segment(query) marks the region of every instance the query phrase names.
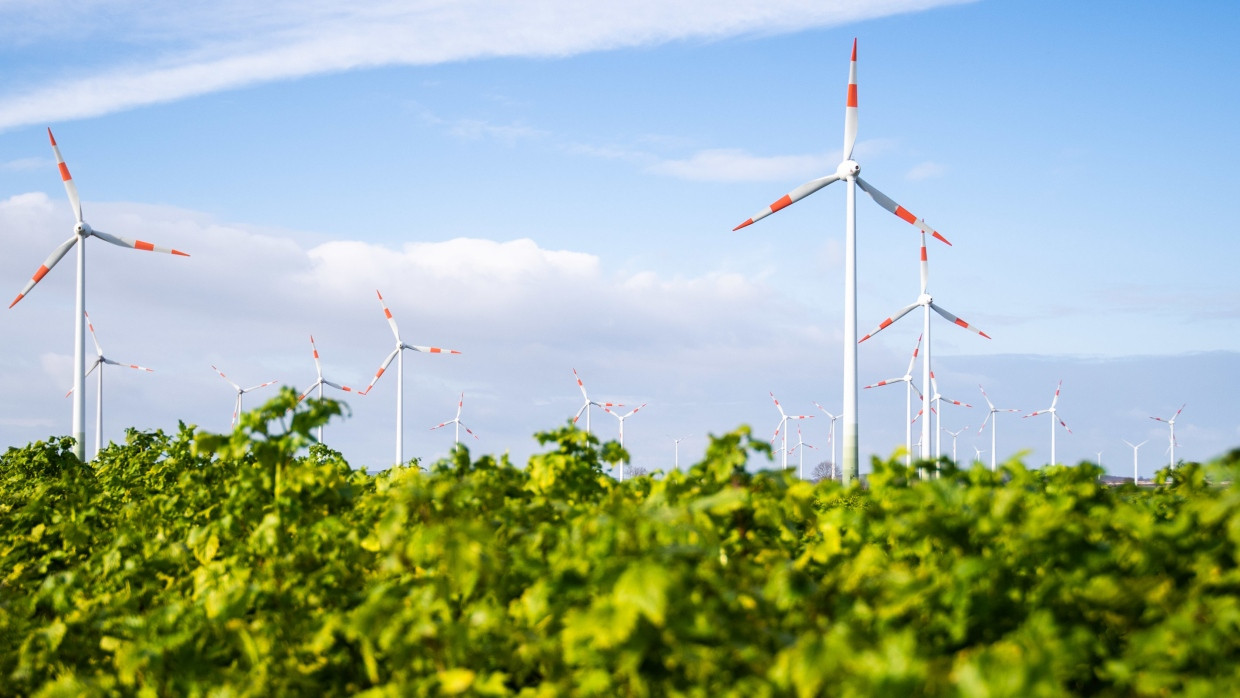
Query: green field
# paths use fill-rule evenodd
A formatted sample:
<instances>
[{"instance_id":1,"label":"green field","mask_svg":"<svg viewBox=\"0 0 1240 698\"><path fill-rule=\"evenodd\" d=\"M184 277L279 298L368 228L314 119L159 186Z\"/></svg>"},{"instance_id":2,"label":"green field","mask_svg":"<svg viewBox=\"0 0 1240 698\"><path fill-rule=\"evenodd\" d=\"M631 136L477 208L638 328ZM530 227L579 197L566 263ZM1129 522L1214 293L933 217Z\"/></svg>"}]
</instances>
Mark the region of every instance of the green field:
<instances>
[{"instance_id":1,"label":"green field","mask_svg":"<svg viewBox=\"0 0 1240 698\"><path fill-rule=\"evenodd\" d=\"M88 465L77 461L66 438L9 450L0 460L0 695L533 695L840 696L1240 695L1240 488L1234 485L1240 454L1161 473L1158 488L1104 487L1094 464L1031 471L1010 461L998 473L943 464L941 478L921 481L899 463L874 460L868 490L798 481L788 473L744 471L750 453L770 448L743 428L716 438L692 469L618 482L603 473L623 452L568 426L539 435L546 451L519 465L458 450L449 461L366 474L310 439L313 428L341 411L335 402L302 403L287 389L227 434L135 432Z\"/></svg>"}]
</instances>

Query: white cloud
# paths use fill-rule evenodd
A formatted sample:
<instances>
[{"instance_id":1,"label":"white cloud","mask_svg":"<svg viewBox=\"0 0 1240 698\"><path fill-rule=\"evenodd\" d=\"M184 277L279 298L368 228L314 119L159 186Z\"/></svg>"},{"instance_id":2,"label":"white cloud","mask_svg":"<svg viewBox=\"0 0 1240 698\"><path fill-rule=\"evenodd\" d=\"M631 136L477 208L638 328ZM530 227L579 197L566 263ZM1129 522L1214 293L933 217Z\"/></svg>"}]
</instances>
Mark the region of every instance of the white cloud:
<instances>
[{"instance_id":1,"label":"white cloud","mask_svg":"<svg viewBox=\"0 0 1240 698\"><path fill-rule=\"evenodd\" d=\"M39 77L39 85L0 95L0 128L87 117L265 82L385 65L423 65L496 56L561 56L686 39L797 31L953 4L966 0L848 0L826 3L815 0L690 0L672 3L654 0L579 3L574 0L557 0L536 5L488 0L397 2L228 2L170 8L163 4L135 0L119 3L11 3L0 6L0 36L24 43L73 40L93 48L81 58L89 64L60 66L62 78ZM102 56L121 56L101 65Z\"/></svg>"}]
</instances>

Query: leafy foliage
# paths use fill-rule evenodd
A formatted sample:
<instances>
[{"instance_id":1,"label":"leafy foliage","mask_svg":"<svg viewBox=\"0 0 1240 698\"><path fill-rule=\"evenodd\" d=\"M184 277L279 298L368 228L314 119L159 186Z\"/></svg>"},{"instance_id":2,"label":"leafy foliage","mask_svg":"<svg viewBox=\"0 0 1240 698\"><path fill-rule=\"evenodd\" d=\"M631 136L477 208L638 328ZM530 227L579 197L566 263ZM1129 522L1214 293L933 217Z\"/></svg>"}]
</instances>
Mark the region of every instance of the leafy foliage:
<instances>
[{"instance_id":1,"label":"leafy foliage","mask_svg":"<svg viewBox=\"0 0 1240 698\"><path fill-rule=\"evenodd\" d=\"M617 482L604 471L626 455L569 426L537 436L547 449L522 467L461 449L424 471L413 464L369 476L310 438L314 428L342 411L332 401L302 403L287 389L224 435L202 434L183 424L176 434L128 432L126 445L108 447L92 464L78 462L67 438L37 443L0 455L0 695L55 695L726 695L1223 695L1240 693L1240 493L1240 450L1207 467L1194 464L1161 473L1158 488L1105 487L1092 464L1031 471L1012 461L999 473L944 464L940 477L923 481L899 463L875 461L867 490L743 469L751 451L770 452L743 427L712 440L703 459L690 469Z\"/></svg>"}]
</instances>

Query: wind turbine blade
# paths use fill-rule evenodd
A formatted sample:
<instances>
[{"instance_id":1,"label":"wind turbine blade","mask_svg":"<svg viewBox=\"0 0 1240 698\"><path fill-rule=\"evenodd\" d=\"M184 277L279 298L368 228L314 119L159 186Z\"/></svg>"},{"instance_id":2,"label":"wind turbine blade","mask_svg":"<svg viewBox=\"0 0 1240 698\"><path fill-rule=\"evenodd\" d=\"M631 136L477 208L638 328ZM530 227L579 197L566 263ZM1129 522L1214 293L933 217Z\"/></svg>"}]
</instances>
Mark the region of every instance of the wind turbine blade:
<instances>
[{"instance_id":1,"label":"wind turbine blade","mask_svg":"<svg viewBox=\"0 0 1240 698\"><path fill-rule=\"evenodd\" d=\"M911 375L918 355L924 334L920 334L914 351L911 356L909 365L905 375Z\"/></svg>"},{"instance_id":2,"label":"wind turbine blade","mask_svg":"<svg viewBox=\"0 0 1240 698\"><path fill-rule=\"evenodd\" d=\"M139 370L149 372L153 372L153 369L133 364L127 364L102 357L101 356L99 360L106 364L130 368L131 369Z\"/></svg>"},{"instance_id":3,"label":"wind turbine blade","mask_svg":"<svg viewBox=\"0 0 1240 698\"><path fill-rule=\"evenodd\" d=\"M320 382L322 379L322 373L319 355L312 333L310 336L310 342L312 346L312 351L314 362L316 366L316 372Z\"/></svg>"},{"instance_id":4,"label":"wind turbine blade","mask_svg":"<svg viewBox=\"0 0 1240 698\"><path fill-rule=\"evenodd\" d=\"M640 405L625 415L624 414L624 418L631 416L644 407L648 404L644 402Z\"/></svg>"},{"instance_id":5,"label":"wind turbine blade","mask_svg":"<svg viewBox=\"0 0 1240 698\"><path fill-rule=\"evenodd\" d=\"M403 349L398 345L393 351L389 353L376 372L367 388L359 393L364 395L369 393L369 392L377 382L391 362L399 353Z\"/></svg>"},{"instance_id":6,"label":"wind turbine blade","mask_svg":"<svg viewBox=\"0 0 1240 698\"><path fill-rule=\"evenodd\" d=\"M458 402L458 407L456 413L456 418L458 421L463 407L463 391L460 395Z\"/></svg>"},{"instance_id":7,"label":"wind turbine blade","mask_svg":"<svg viewBox=\"0 0 1240 698\"><path fill-rule=\"evenodd\" d=\"M401 342L397 325L392 314L386 305L380 292L376 289L376 293L383 309L386 319L389 324L398 343L399 344Z\"/></svg>"},{"instance_id":8,"label":"wind turbine blade","mask_svg":"<svg viewBox=\"0 0 1240 698\"><path fill-rule=\"evenodd\" d=\"M323 384L337 389L346 392L354 392L360 394L361 393L348 386L337 384L331 381L323 380Z\"/></svg>"},{"instance_id":9,"label":"wind turbine blade","mask_svg":"<svg viewBox=\"0 0 1240 698\"><path fill-rule=\"evenodd\" d=\"M929 274L928 267L928 257L925 239L925 231L921 231L920 262L920 275L921 293L926 295L928 286L928 278Z\"/></svg>"},{"instance_id":10,"label":"wind turbine blade","mask_svg":"<svg viewBox=\"0 0 1240 698\"><path fill-rule=\"evenodd\" d=\"M951 245L949 241L921 219L917 217L858 176L856 180L858 186L869 195L882 207L902 219L938 239L946 244Z\"/></svg>"},{"instance_id":11,"label":"wind turbine blade","mask_svg":"<svg viewBox=\"0 0 1240 698\"><path fill-rule=\"evenodd\" d=\"M19 302L67 253L78 240L76 234L56 248L42 264L22 290L12 302L9 307L11 308Z\"/></svg>"},{"instance_id":12,"label":"wind turbine blade","mask_svg":"<svg viewBox=\"0 0 1240 698\"><path fill-rule=\"evenodd\" d=\"M1072 433L1070 428L1066 425L1066 423L1063 419L1056 416L1060 424L1068 433Z\"/></svg>"},{"instance_id":13,"label":"wind turbine blade","mask_svg":"<svg viewBox=\"0 0 1240 698\"><path fill-rule=\"evenodd\" d=\"M994 404L990 401L983 387L979 383L979 388L985 399L989 407L993 412L994 408Z\"/></svg>"},{"instance_id":14,"label":"wind turbine blade","mask_svg":"<svg viewBox=\"0 0 1240 698\"><path fill-rule=\"evenodd\" d=\"M863 389L868 389L906 381L904 377L898 377L900 378L895 378L883 380L871 385L864 386Z\"/></svg>"},{"instance_id":15,"label":"wind turbine blade","mask_svg":"<svg viewBox=\"0 0 1240 698\"><path fill-rule=\"evenodd\" d=\"M451 420L444 422L430 428L431 431L447 426L447 425L455 423L455 420Z\"/></svg>"},{"instance_id":16,"label":"wind turbine blade","mask_svg":"<svg viewBox=\"0 0 1240 698\"><path fill-rule=\"evenodd\" d=\"M102 351L93 327L93 323L90 320L87 312L83 310L83 314L92 339L97 351L97 355L102 359Z\"/></svg>"},{"instance_id":17,"label":"wind turbine blade","mask_svg":"<svg viewBox=\"0 0 1240 698\"><path fill-rule=\"evenodd\" d=\"M219 369L215 366L211 364L211 368L222 378L232 386L236 391L240 392L244 392L241 387L232 381Z\"/></svg>"},{"instance_id":18,"label":"wind turbine blade","mask_svg":"<svg viewBox=\"0 0 1240 698\"><path fill-rule=\"evenodd\" d=\"M1062 384L1062 380L1060 380L1057 386L1052 402L1051 409L1055 408L1059 397Z\"/></svg>"},{"instance_id":19,"label":"wind turbine blade","mask_svg":"<svg viewBox=\"0 0 1240 698\"><path fill-rule=\"evenodd\" d=\"M786 419L787 416L779 402L777 398L773 394L773 392L769 392L770 395L782 418Z\"/></svg>"},{"instance_id":20,"label":"wind turbine blade","mask_svg":"<svg viewBox=\"0 0 1240 698\"><path fill-rule=\"evenodd\" d=\"M425 346L407 345L407 344L402 347L424 353L461 354L460 351L435 347Z\"/></svg>"},{"instance_id":21,"label":"wind turbine blade","mask_svg":"<svg viewBox=\"0 0 1240 698\"><path fill-rule=\"evenodd\" d=\"M586 403L581 407L572 420L574 424L576 423L587 408L590 403Z\"/></svg>"},{"instance_id":22,"label":"wind turbine blade","mask_svg":"<svg viewBox=\"0 0 1240 698\"><path fill-rule=\"evenodd\" d=\"M77 223L82 223L83 217L80 199L76 186L62 157L50 128L48 128L49 140L53 149L56 158L59 171L72 207L74 211L75 217Z\"/></svg>"},{"instance_id":23,"label":"wind turbine blade","mask_svg":"<svg viewBox=\"0 0 1240 698\"><path fill-rule=\"evenodd\" d=\"M234 409L230 425L235 426L238 420L242 405L242 400L241 393L238 393L234 404Z\"/></svg>"},{"instance_id":24,"label":"wind turbine blade","mask_svg":"<svg viewBox=\"0 0 1240 698\"><path fill-rule=\"evenodd\" d=\"M242 393L249 392L265 387L269 386L279 381L277 380L271 380L255 386L243 389L238 388Z\"/></svg>"},{"instance_id":25,"label":"wind turbine blade","mask_svg":"<svg viewBox=\"0 0 1240 698\"><path fill-rule=\"evenodd\" d=\"M472 436L477 440L479 437L470 429L461 422L460 425L468 434Z\"/></svg>"},{"instance_id":26,"label":"wind turbine blade","mask_svg":"<svg viewBox=\"0 0 1240 698\"><path fill-rule=\"evenodd\" d=\"M103 361L102 357L100 357L91 362L90 368L84 373L84 377L88 377L95 369L100 367L100 366ZM65 395L66 398L73 394L73 388L71 388Z\"/></svg>"},{"instance_id":27,"label":"wind turbine blade","mask_svg":"<svg viewBox=\"0 0 1240 698\"><path fill-rule=\"evenodd\" d=\"M846 102L844 141L844 160L851 160L858 132L858 96L856 52L858 42L854 37L854 41L850 63L848 88Z\"/></svg>"},{"instance_id":28,"label":"wind turbine blade","mask_svg":"<svg viewBox=\"0 0 1240 698\"><path fill-rule=\"evenodd\" d=\"M946 311L931 301L930 307L936 312L949 321L961 327L974 332L985 338L990 339L989 335L979 329L972 326L970 324L956 316Z\"/></svg>"},{"instance_id":29,"label":"wind turbine blade","mask_svg":"<svg viewBox=\"0 0 1240 698\"><path fill-rule=\"evenodd\" d=\"M175 249L155 245L151 243L139 240L133 240L109 234L102 231L92 229L90 234L114 245L140 250L158 252L180 256L190 256L186 253Z\"/></svg>"},{"instance_id":30,"label":"wind turbine blade","mask_svg":"<svg viewBox=\"0 0 1240 698\"><path fill-rule=\"evenodd\" d=\"M875 335L914 309L920 306L920 303L913 303L897 312L897 313L881 322L876 329L858 340L858 344L862 343Z\"/></svg>"},{"instance_id":31,"label":"wind turbine blade","mask_svg":"<svg viewBox=\"0 0 1240 698\"><path fill-rule=\"evenodd\" d=\"M832 174L803 184L744 222L734 228L733 231L746 227L798 201L841 178L836 174Z\"/></svg>"}]
</instances>

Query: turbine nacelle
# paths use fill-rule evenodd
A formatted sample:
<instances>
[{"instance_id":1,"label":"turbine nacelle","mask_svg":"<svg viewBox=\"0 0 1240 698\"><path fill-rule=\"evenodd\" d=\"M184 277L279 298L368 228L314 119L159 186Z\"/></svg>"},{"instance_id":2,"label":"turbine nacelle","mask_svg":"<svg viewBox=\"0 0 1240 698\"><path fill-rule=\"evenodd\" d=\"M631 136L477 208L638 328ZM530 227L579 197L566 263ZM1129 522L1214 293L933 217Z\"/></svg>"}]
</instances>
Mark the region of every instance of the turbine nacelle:
<instances>
[{"instance_id":1,"label":"turbine nacelle","mask_svg":"<svg viewBox=\"0 0 1240 698\"><path fill-rule=\"evenodd\" d=\"M87 222L83 221L78 221L75 226L75 233L79 236L84 238L93 234L93 230Z\"/></svg>"},{"instance_id":2,"label":"turbine nacelle","mask_svg":"<svg viewBox=\"0 0 1240 698\"><path fill-rule=\"evenodd\" d=\"M858 176L860 171L860 165L855 161L850 159L841 162L836 171L836 176L841 179L845 179Z\"/></svg>"},{"instance_id":3,"label":"turbine nacelle","mask_svg":"<svg viewBox=\"0 0 1240 698\"><path fill-rule=\"evenodd\" d=\"M927 293L923 293L919 295L915 305L924 306L928 306L934 301L931 295Z\"/></svg>"}]
</instances>

